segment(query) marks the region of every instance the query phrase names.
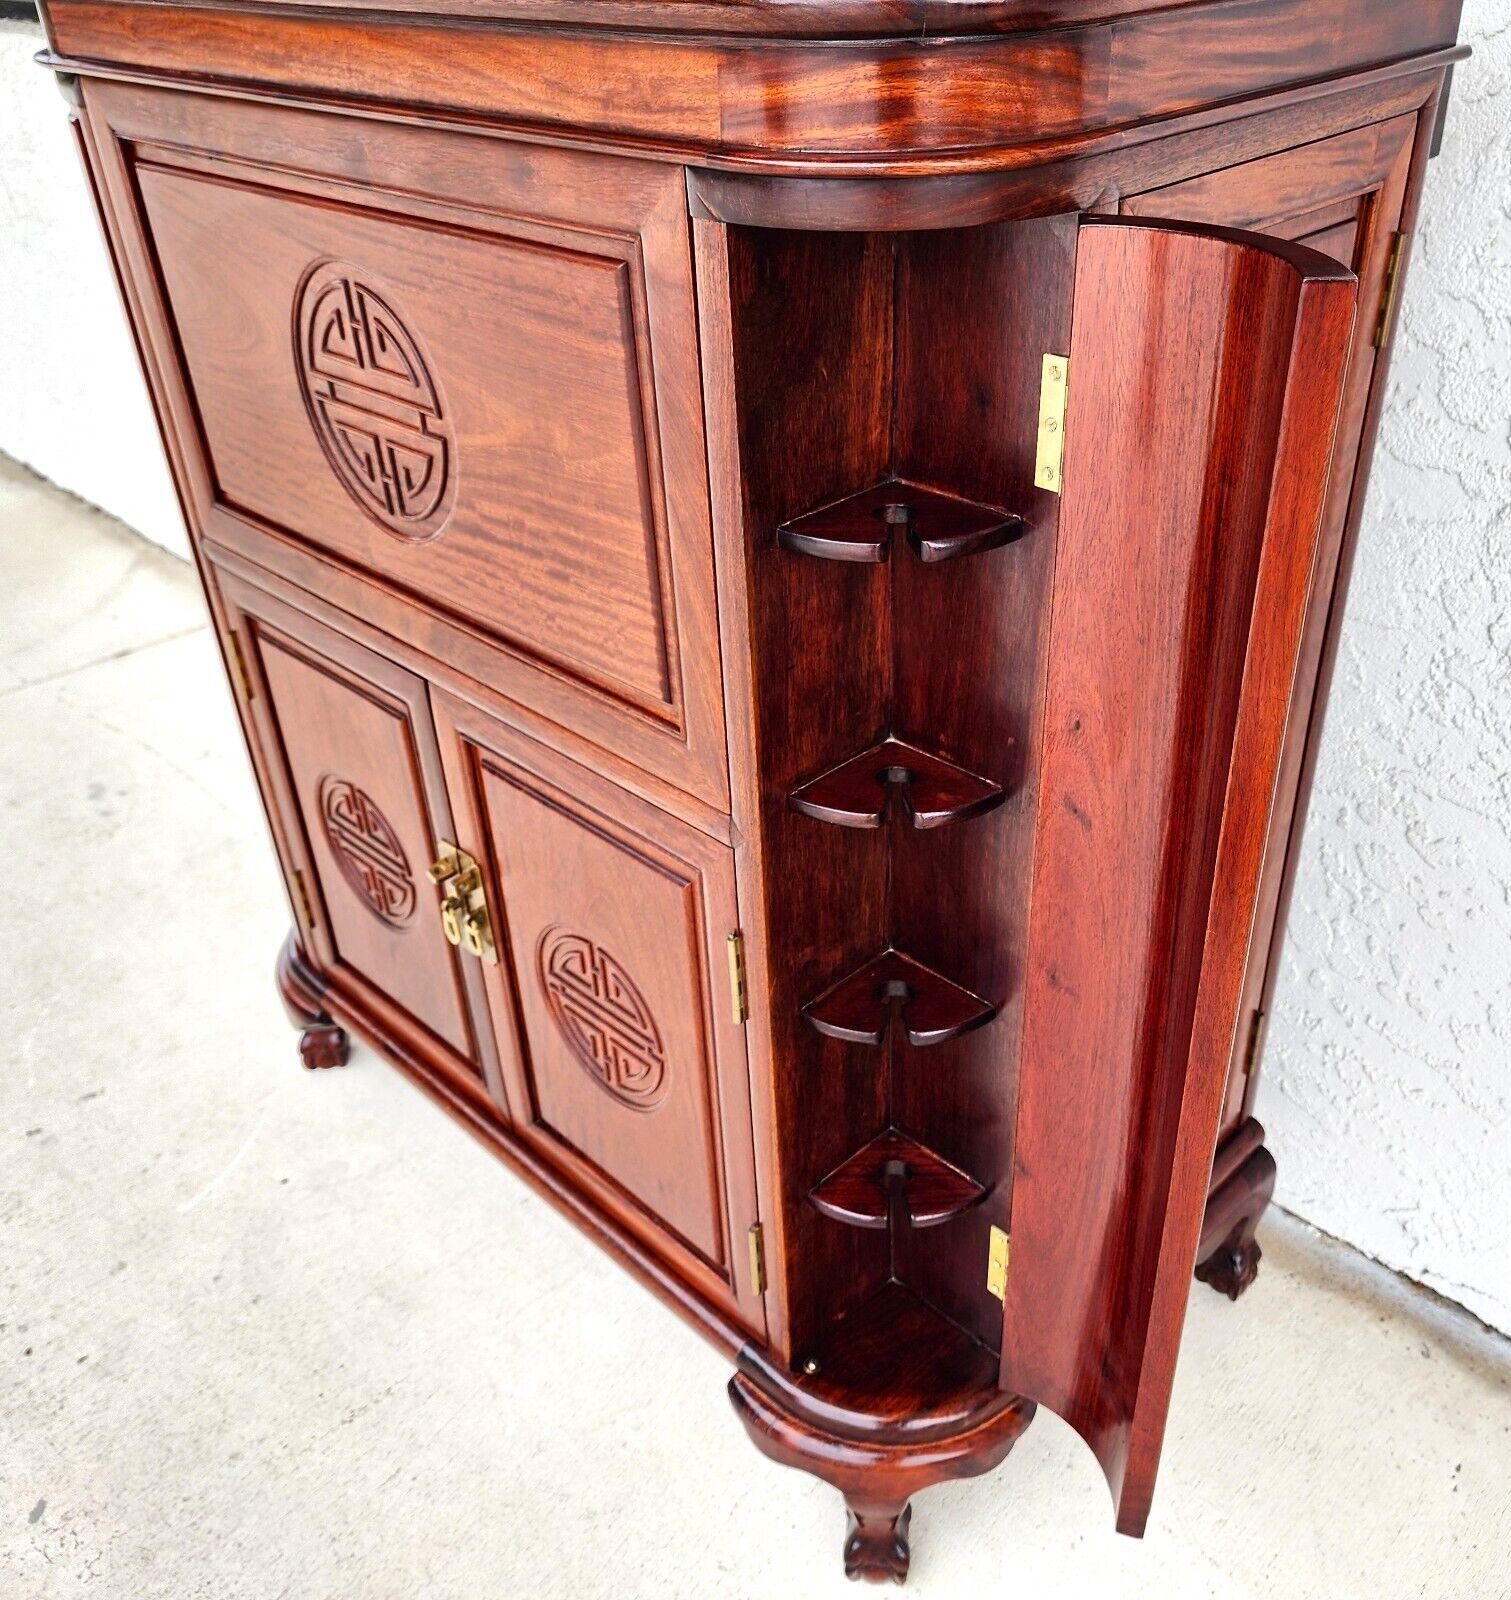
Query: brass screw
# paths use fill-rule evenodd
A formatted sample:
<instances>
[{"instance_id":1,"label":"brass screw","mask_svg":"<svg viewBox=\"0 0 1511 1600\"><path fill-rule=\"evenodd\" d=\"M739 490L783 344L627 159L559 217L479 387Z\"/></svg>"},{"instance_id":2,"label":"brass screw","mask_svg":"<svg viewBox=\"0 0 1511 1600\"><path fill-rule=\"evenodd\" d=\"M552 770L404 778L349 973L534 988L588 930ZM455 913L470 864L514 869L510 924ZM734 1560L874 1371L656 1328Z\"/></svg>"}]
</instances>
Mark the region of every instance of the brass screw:
<instances>
[{"instance_id":1,"label":"brass screw","mask_svg":"<svg viewBox=\"0 0 1511 1600\"><path fill-rule=\"evenodd\" d=\"M818 1374L820 1370L820 1365L817 1359L811 1357L803 1362L802 1371L809 1376L813 1376Z\"/></svg>"}]
</instances>

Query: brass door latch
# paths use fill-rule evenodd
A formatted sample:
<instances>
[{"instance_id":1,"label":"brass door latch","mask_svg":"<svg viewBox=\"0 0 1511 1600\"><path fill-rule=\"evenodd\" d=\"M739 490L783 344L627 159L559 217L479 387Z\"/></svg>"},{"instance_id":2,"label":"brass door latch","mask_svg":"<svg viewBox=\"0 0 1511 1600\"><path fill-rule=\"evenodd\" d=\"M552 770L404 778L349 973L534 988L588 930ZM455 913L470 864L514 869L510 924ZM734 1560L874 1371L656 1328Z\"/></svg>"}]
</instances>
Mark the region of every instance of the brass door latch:
<instances>
[{"instance_id":1,"label":"brass door latch","mask_svg":"<svg viewBox=\"0 0 1511 1600\"><path fill-rule=\"evenodd\" d=\"M448 841L438 841L438 858L428 869L430 880L444 892L440 907L443 932L449 943L465 950L489 964L497 964L498 957L485 895L481 869L473 857Z\"/></svg>"}]
</instances>

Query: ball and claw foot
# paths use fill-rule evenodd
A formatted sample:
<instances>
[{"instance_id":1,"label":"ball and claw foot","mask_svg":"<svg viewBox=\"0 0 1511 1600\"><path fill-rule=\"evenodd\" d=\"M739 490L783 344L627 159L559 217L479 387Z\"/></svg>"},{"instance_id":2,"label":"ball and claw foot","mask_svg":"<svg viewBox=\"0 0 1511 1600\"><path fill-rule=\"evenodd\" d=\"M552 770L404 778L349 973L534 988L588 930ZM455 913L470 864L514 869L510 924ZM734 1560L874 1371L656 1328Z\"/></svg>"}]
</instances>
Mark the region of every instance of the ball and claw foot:
<instances>
[{"instance_id":1,"label":"ball and claw foot","mask_svg":"<svg viewBox=\"0 0 1511 1600\"><path fill-rule=\"evenodd\" d=\"M844 1553L846 1577L876 1582L904 1583L909 1570L910 1552L908 1533L911 1516L911 1503L905 1502L900 1506L857 1505L847 1500L848 1517Z\"/></svg>"},{"instance_id":2,"label":"ball and claw foot","mask_svg":"<svg viewBox=\"0 0 1511 1600\"><path fill-rule=\"evenodd\" d=\"M1256 1239L1250 1237L1246 1239L1228 1240L1207 1260L1196 1268L1196 1278L1234 1301L1251 1285L1257 1275L1263 1253Z\"/></svg>"},{"instance_id":3,"label":"ball and claw foot","mask_svg":"<svg viewBox=\"0 0 1511 1600\"><path fill-rule=\"evenodd\" d=\"M303 1067L312 1070L345 1066L349 1055L349 1043L345 1031L337 1025L328 1021L318 1021L302 1030L299 1041L299 1052Z\"/></svg>"}]
</instances>

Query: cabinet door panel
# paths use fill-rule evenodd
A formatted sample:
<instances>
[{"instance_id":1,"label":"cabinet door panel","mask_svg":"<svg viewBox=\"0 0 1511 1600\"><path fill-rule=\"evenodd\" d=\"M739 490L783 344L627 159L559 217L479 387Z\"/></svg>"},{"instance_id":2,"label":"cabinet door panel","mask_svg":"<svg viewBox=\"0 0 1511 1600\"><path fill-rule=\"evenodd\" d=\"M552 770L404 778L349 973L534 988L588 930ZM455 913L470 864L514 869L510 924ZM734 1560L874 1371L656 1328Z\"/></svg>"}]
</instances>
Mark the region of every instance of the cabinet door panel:
<instances>
[{"instance_id":1,"label":"cabinet door panel","mask_svg":"<svg viewBox=\"0 0 1511 1600\"><path fill-rule=\"evenodd\" d=\"M700 1290L758 1328L763 1326L760 1297L750 1280L744 1236L756 1217L749 1095L743 1028L732 1017L724 945L737 923L729 849L449 697L437 695L437 713L451 792L464 834L494 875L502 966L487 975L511 1103L521 1137L641 1236Z\"/></svg>"},{"instance_id":2,"label":"cabinet door panel","mask_svg":"<svg viewBox=\"0 0 1511 1600\"><path fill-rule=\"evenodd\" d=\"M662 164L504 141L102 83L91 108L113 145L172 342L169 366L196 434L190 499L212 547L236 550L462 668L569 734L594 741L714 805L727 805L723 732L686 199L679 171Z\"/></svg>"},{"instance_id":3,"label":"cabinet door panel","mask_svg":"<svg viewBox=\"0 0 1511 1600\"><path fill-rule=\"evenodd\" d=\"M1321 708L1315 697L1331 616L1340 607L1368 472L1367 436L1371 396L1382 355L1377 339L1386 307L1387 275L1394 235L1400 224L1417 126L1415 115L1405 115L1124 200L1123 213L1239 227L1305 244L1348 266L1359 279L1359 308L1347 364L1342 406L1319 545L1317 573L1301 646L1294 716L1288 732L1243 1003L1244 1014L1252 1017L1267 1004L1284 929L1281 908L1305 813L1305 796L1296 793L1320 727ZM1237 1128L1252 1109L1254 1052L1247 1027L1237 1035L1223 1114L1223 1135Z\"/></svg>"},{"instance_id":4,"label":"cabinet door panel","mask_svg":"<svg viewBox=\"0 0 1511 1600\"><path fill-rule=\"evenodd\" d=\"M221 574L218 581L254 688L250 716L271 802L308 865L310 909L317 919L309 955L336 982L354 983L382 995L421 1025L477 1076L482 1070L463 960L442 935L435 891L425 872L450 825L425 689L413 676L240 580Z\"/></svg>"},{"instance_id":5,"label":"cabinet door panel","mask_svg":"<svg viewBox=\"0 0 1511 1600\"><path fill-rule=\"evenodd\" d=\"M1081 228L1076 268L1063 496L1058 525L1023 1012L1002 1370L1004 1386L1044 1403L1073 1423L1095 1450L1112 1485L1122 1531L1141 1533L1147 1515L1203 1214L1320 526L1355 296L1353 275L1318 253L1249 234L1107 218Z\"/></svg>"}]
</instances>

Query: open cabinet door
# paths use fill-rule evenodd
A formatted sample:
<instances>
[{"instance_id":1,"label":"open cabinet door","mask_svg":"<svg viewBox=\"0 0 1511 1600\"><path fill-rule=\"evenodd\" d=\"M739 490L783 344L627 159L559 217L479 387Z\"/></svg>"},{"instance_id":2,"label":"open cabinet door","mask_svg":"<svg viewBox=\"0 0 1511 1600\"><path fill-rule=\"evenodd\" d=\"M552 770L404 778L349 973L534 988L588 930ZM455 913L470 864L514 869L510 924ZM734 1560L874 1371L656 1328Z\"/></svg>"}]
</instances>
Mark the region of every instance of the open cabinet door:
<instances>
[{"instance_id":1,"label":"open cabinet door","mask_svg":"<svg viewBox=\"0 0 1511 1600\"><path fill-rule=\"evenodd\" d=\"M1121 1532L1140 1535L1147 1520L1203 1213L1327 479L1355 301L1354 276L1324 255L1283 241L1219 229L1115 218L1086 220L1078 239L1068 400L1021 1048L1010 1255L1004 1298L1002 1386L1050 1407L1083 1434L1108 1474Z\"/></svg>"}]
</instances>

